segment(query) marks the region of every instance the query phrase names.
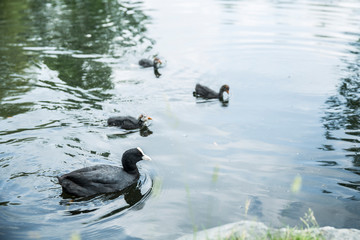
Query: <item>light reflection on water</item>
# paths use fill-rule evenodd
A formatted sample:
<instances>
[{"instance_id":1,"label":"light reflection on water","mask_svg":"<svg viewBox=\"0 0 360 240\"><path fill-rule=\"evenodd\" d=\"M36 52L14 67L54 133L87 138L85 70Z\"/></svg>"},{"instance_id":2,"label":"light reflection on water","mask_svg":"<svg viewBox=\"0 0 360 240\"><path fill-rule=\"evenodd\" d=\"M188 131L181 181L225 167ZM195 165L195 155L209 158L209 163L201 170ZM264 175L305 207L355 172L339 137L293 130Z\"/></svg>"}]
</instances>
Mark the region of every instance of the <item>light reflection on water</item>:
<instances>
[{"instance_id":1,"label":"light reflection on water","mask_svg":"<svg viewBox=\"0 0 360 240\"><path fill-rule=\"evenodd\" d=\"M259 220L273 226L296 225L310 207L320 225L360 228L358 135L359 35L360 9L357 2L283 1L174 1L170 6L159 0L140 2L94 2L87 4L78 1L50 3L17 0L0 2L1 61L0 70L0 177L0 233L10 239L39 237L68 239L77 232L82 238L172 239L186 233L243 219ZM136 187L130 204L125 196L104 196L69 204L63 198L55 176L86 166L102 163L118 165L125 149L140 146L154 161L141 165L145 177L141 195ZM136 116L144 112L154 119L147 132L126 132L106 126L106 118L119 114ZM218 101L197 101L191 94L197 81L217 90L224 82L230 85L230 103L225 107ZM156 79L152 70L140 68L137 63L141 57L150 58L155 55L164 56L167 65L160 69L161 77ZM291 185L298 174L302 179L301 191L296 194L291 191ZM153 178L162 182L154 187Z\"/></svg>"}]
</instances>

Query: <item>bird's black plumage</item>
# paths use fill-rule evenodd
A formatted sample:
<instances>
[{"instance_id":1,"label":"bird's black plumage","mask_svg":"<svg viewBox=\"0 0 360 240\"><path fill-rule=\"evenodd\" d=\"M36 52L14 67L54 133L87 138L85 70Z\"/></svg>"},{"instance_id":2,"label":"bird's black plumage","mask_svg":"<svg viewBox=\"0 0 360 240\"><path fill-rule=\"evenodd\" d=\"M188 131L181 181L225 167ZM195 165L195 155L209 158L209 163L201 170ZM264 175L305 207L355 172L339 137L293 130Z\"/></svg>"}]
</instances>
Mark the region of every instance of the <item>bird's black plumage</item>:
<instances>
[{"instance_id":1,"label":"bird's black plumage","mask_svg":"<svg viewBox=\"0 0 360 240\"><path fill-rule=\"evenodd\" d=\"M137 119L131 116L122 116L110 117L107 121L109 126L117 126L127 130L129 130L141 128L145 126L146 121L151 120L151 118L145 115L141 114Z\"/></svg>"},{"instance_id":2,"label":"bird's black plumage","mask_svg":"<svg viewBox=\"0 0 360 240\"><path fill-rule=\"evenodd\" d=\"M58 177L59 182L64 192L77 197L86 197L98 194L116 192L121 191L125 189L138 181L140 174L136 165L136 163L142 160L150 160L150 158L144 154L140 148L133 148L125 151L122 157L122 163L123 167L119 167L110 165L97 165L76 170Z\"/></svg>"},{"instance_id":3,"label":"bird's black plumage","mask_svg":"<svg viewBox=\"0 0 360 240\"><path fill-rule=\"evenodd\" d=\"M216 99L223 100L223 93L225 92L229 93L229 87L228 85L224 85L220 88L219 92L215 92L215 91L207 87L200 84L196 84L195 90L192 94L196 97L201 97L205 99Z\"/></svg>"}]
</instances>

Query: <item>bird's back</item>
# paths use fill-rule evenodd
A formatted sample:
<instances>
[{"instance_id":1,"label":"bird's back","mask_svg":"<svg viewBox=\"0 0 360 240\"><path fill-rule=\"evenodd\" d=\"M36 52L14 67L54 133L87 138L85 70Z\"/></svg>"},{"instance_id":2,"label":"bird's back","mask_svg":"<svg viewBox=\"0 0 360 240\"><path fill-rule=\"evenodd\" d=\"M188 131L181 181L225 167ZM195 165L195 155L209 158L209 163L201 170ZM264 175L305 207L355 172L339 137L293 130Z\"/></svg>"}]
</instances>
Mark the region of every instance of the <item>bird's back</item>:
<instances>
[{"instance_id":1,"label":"bird's back","mask_svg":"<svg viewBox=\"0 0 360 240\"><path fill-rule=\"evenodd\" d=\"M108 125L111 126L118 126L124 129L128 130L135 129L140 127L138 119L135 118L130 116L118 116L116 117L110 117L108 120Z\"/></svg>"},{"instance_id":2,"label":"bird's back","mask_svg":"<svg viewBox=\"0 0 360 240\"><path fill-rule=\"evenodd\" d=\"M152 60L148 59L142 59L139 61L139 65L146 68L147 67L152 67L154 65Z\"/></svg>"},{"instance_id":3,"label":"bird's back","mask_svg":"<svg viewBox=\"0 0 360 240\"><path fill-rule=\"evenodd\" d=\"M196 84L194 95L208 99L216 98L220 97L218 96L220 95L211 89L207 87L200 84Z\"/></svg>"},{"instance_id":4,"label":"bird's back","mask_svg":"<svg viewBox=\"0 0 360 240\"><path fill-rule=\"evenodd\" d=\"M67 174L58 177L59 182L62 187L64 191L72 195L80 197L85 197L95 195L95 194L116 192L124 190L127 187L134 183L138 180L138 174L130 174L125 172L123 168L109 165L96 165L94 166L88 167L76 170Z\"/></svg>"}]
</instances>

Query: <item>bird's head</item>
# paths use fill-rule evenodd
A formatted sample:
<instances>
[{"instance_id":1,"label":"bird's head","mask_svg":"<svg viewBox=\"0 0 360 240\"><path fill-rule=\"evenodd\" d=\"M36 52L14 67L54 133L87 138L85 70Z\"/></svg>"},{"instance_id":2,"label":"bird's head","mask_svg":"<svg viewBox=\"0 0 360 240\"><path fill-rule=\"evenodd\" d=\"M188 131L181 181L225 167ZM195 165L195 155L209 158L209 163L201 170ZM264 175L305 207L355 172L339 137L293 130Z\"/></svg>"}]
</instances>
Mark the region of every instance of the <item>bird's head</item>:
<instances>
[{"instance_id":1,"label":"bird's head","mask_svg":"<svg viewBox=\"0 0 360 240\"><path fill-rule=\"evenodd\" d=\"M145 114L141 114L138 118L139 122L141 122L143 124L148 123L146 122L153 119Z\"/></svg>"}]
</instances>

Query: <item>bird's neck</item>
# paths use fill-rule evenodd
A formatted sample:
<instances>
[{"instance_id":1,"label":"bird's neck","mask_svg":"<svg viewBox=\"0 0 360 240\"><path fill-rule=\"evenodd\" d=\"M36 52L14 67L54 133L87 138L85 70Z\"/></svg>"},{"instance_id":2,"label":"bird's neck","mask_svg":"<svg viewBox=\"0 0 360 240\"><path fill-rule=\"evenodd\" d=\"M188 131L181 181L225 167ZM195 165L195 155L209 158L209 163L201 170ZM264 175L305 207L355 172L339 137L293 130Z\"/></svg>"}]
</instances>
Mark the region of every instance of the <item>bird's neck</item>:
<instances>
[{"instance_id":1,"label":"bird's neck","mask_svg":"<svg viewBox=\"0 0 360 240\"><path fill-rule=\"evenodd\" d=\"M139 119L138 122L139 127L142 127L143 126L145 122L143 120Z\"/></svg>"},{"instance_id":2,"label":"bird's neck","mask_svg":"<svg viewBox=\"0 0 360 240\"><path fill-rule=\"evenodd\" d=\"M133 166L123 166L124 170L128 173L130 174L139 175L139 172L137 167L136 164Z\"/></svg>"},{"instance_id":3,"label":"bird's neck","mask_svg":"<svg viewBox=\"0 0 360 240\"><path fill-rule=\"evenodd\" d=\"M225 90L221 89L218 95L218 97L222 102L223 99L223 95L224 91Z\"/></svg>"}]
</instances>

